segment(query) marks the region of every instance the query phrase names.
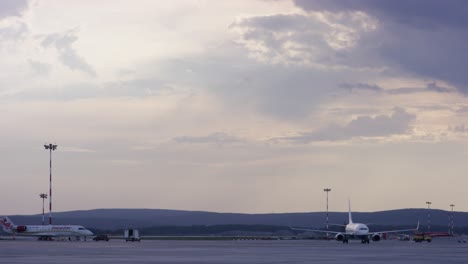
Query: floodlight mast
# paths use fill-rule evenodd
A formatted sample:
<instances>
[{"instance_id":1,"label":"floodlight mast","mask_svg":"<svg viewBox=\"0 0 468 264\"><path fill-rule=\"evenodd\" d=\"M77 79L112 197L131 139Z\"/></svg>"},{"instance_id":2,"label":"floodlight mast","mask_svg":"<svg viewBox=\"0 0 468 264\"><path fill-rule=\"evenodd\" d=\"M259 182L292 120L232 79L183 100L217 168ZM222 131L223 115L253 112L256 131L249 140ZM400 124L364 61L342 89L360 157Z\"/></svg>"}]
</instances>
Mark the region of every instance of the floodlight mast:
<instances>
[{"instance_id":1,"label":"floodlight mast","mask_svg":"<svg viewBox=\"0 0 468 264\"><path fill-rule=\"evenodd\" d=\"M42 197L42 225L46 224L45 223L45 217L44 213L45 215L44 208L44 200L47 199L48 195L45 193L41 193L40 196L41 199Z\"/></svg>"},{"instance_id":2,"label":"floodlight mast","mask_svg":"<svg viewBox=\"0 0 468 264\"><path fill-rule=\"evenodd\" d=\"M454 214L453 210L455 205L454 204L450 204L451 210L451 215L450 228L450 232L449 232L453 237L454 233L454 217L453 212Z\"/></svg>"},{"instance_id":3,"label":"floodlight mast","mask_svg":"<svg viewBox=\"0 0 468 264\"><path fill-rule=\"evenodd\" d=\"M426 203L428 206L428 210L426 211L428 211L427 226L427 232L430 232L430 221L431 223L430 218L431 218L430 215L430 205L433 203L429 201L427 201Z\"/></svg>"},{"instance_id":4,"label":"floodlight mast","mask_svg":"<svg viewBox=\"0 0 468 264\"><path fill-rule=\"evenodd\" d=\"M57 145L53 144L44 145L44 146L46 150L49 150L50 154L50 172L49 191L49 225L52 225L52 151L56 150L57 149Z\"/></svg>"},{"instance_id":5,"label":"floodlight mast","mask_svg":"<svg viewBox=\"0 0 468 264\"><path fill-rule=\"evenodd\" d=\"M326 192L326 229L328 232L329 226L329 211L328 207L329 209L328 202L328 194L331 190L330 188L326 188L325 187L324 192ZM327 236L328 238L328 234L327 232Z\"/></svg>"}]
</instances>

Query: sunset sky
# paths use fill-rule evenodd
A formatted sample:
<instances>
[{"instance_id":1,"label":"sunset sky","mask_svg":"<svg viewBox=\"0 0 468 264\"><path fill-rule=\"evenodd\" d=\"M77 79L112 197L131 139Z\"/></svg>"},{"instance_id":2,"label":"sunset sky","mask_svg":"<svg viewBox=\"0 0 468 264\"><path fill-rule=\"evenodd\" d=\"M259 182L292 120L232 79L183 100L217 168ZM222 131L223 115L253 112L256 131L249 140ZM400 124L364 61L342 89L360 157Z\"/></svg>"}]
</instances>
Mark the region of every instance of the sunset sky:
<instances>
[{"instance_id":1,"label":"sunset sky","mask_svg":"<svg viewBox=\"0 0 468 264\"><path fill-rule=\"evenodd\" d=\"M253 213L325 211L325 188L330 188L330 211L346 211L349 197L355 211L376 211L392 209L426 207L426 201L432 201L432 208L448 210L452 202L458 211L468 211L468 51L468 1L460 0L357 0L351 1L329 0L189 0L167 1L141 0L2 0L0 4L0 171L1 187L0 214L37 214L43 209L39 193L49 193L49 154L42 145L55 142L59 147L53 154L53 211L62 211L104 208L154 208Z\"/></svg>"}]
</instances>

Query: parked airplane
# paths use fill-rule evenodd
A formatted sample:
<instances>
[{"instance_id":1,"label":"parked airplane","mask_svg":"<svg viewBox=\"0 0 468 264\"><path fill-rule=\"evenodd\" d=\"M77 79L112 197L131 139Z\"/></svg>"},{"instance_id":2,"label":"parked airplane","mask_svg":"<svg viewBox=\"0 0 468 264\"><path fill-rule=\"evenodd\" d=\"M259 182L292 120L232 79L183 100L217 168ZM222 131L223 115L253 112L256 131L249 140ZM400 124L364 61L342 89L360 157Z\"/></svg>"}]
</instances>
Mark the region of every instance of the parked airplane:
<instances>
[{"instance_id":1,"label":"parked airplane","mask_svg":"<svg viewBox=\"0 0 468 264\"><path fill-rule=\"evenodd\" d=\"M348 214L349 218L349 222L347 225L343 225L345 228L345 232L340 232L321 230L316 230L297 228L291 228L294 230L298 230L315 232L328 233L334 234L337 241L341 241L347 244L349 239L361 239L361 243L370 243L371 239L376 242L381 240L384 233L396 233L412 231L417 231L419 228L419 220L415 229L393 230L389 231L369 232L369 229L367 225L362 223L354 223L352 219L351 207L349 203L349 210Z\"/></svg>"},{"instance_id":2,"label":"parked airplane","mask_svg":"<svg viewBox=\"0 0 468 264\"><path fill-rule=\"evenodd\" d=\"M2 226L4 231L11 234L15 237L16 236L32 236L37 237L41 240L49 240L53 237L78 237L76 238L84 237L85 241L87 236L93 236L94 234L90 231L86 229L82 226L74 225L15 225L8 217L4 216L5 217L0 217L0 223Z\"/></svg>"}]
</instances>

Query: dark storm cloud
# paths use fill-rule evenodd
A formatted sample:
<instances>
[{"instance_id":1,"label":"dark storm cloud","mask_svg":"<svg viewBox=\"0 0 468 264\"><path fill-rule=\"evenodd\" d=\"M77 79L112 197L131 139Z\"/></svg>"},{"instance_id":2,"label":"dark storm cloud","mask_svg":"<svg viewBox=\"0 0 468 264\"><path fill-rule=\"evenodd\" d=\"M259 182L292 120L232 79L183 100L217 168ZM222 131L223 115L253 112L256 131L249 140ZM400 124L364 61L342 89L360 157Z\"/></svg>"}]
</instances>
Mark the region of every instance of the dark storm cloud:
<instances>
[{"instance_id":1,"label":"dark storm cloud","mask_svg":"<svg viewBox=\"0 0 468 264\"><path fill-rule=\"evenodd\" d=\"M77 51L72 46L78 39L76 30L71 30L61 33L50 34L44 37L41 43L43 47L52 47L56 48L59 53L59 60L67 67L73 70L78 70L92 77L96 77L96 73L92 66L87 63L84 58L78 55Z\"/></svg>"},{"instance_id":2,"label":"dark storm cloud","mask_svg":"<svg viewBox=\"0 0 468 264\"><path fill-rule=\"evenodd\" d=\"M365 90L377 92L381 92L383 89L379 86L375 84L361 83L352 84L350 83L344 83L339 85L339 87L350 91L357 90Z\"/></svg>"},{"instance_id":3,"label":"dark storm cloud","mask_svg":"<svg viewBox=\"0 0 468 264\"><path fill-rule=\"evenodd\" d=\"M325 66L345 65L358 68L362 67L377 66L374 61L365 60L367 54L362 54L361 49L371 49L375 44L369 41L364 41L375 29L373 22L369 17L350 14L328 18L333 21L325 23L320 17L303 14L274 14L270 15L244 18L230 25L230 29L238 32L241 38L236 42L247 49L252 57L262 61L277 64L318 64ZM348 50L359 43L360 49Z\"/></svg>"},{"instance_id":4,"label":"dark storm cloud","mask_svg":"<svg viewBox=\"0 0 468 264\"><path fill-rule=\"evenodd\" d=\"M392 95L405 94L423 93L428 91L432 92L441 93L449 93L454 91L450 89L439 85L435 82L431 82L426 85L426 87L405 87L390 89L385 90L385 89L376 84L362 83L345 83L339 84L339 87L346 90L350 92L361 91L370 91L378 93L383 93Z\"/></svg>"},{"instance_id":5,"label":"dark storm cloud","mask_svg":"<svg viewBox=\"0 0 468 264\"><path fill-rule=\"evenodd\" d=\"M28 6L29 0L4 0L0 1L0 20L6 17L16 16L20 16L23 10L24 11Z\"/></svg>"},{"instance_id":6,"label":"dark storm cloud","mask_svg":"<svg viewBox=\"0 0 468 264\"><path fill-rule=\"evenodd\" d=\"M230 25L231 30L239 30L242 39L239 44L246 46L252 56L258 59L275 63L299 63L309 61L311 56L318 55L313 53L314 49L320 49L322 53L329 49L327 44L321 35L321 32L326 31L328 27L322 23L303 15L290 14L286 15L280 14L245 18ZM319 54L321 58L326 59L326 55ZM291 43L296 43L300 45L291 45Z\"/></svg>"},{"instance_id":7,"label":"dark storm cloud","mask_svg":"<svg viewBox=\"0 0 468 264\"><path fill-rule=\"evenodd\" d=\"M439 86L436 82L432 82L434 83L430 83L427 85L427 89L431 91L442 93L447 93L451 92L451 90L447 88Z\"/></svg>"},{"instance_id":8,"label":"dark storm cloud","mask_svg":"<svg viewBox=\"0 0 468 264\"><path fill-rule=\"evenodd\" d=\"M400 0L391 1L385 0L355 0L351 1L333 0L295 0L295 3L306 10L338 12L345 11L364 11L375 15L378 17L385 17L385 20L391 20L395 22L425 29L443 26L463 28L468 22L468 18L465 13L468 7L468 3L464 0L448 0L444 1L436 0L412 0L408 1Z\"/></svg>"},{"instance_id":9,"label":"dark storm cloud","mask_svg":"<svg viewBox=\"0 0 468 264\"><path fill-rule=\"evenodd\" d=\"M339 125L331 125L323 129L308 133L303 133L302 135L294 137L287 137L276 139L274 140L287 141L303 144L318 141L335 141L346 140L358 137L381 137L407 133L410 129L411 122L415 119L416 116L407 112L404 109L396 107L390 116L386 115L379 115L374 117L370 116L361 116L353 120L349 123L343 126Z\"/></svg>"},{"instance_id":10,"label":"dark storm cloud","mask_svg":"<svg viewBox=\"0 0 468 264\"><path fill-rule=\"evenodd\" d=\"M297 28L297 25L301 25L303 30L308 30L310 21L308 21L307 17L300 15L292 14L294 15L287 15L277 14L279 15L274 15L254 17L247 19L241 20L243 21L237 22L240 24L251 26L252 25L258 28L266 29L276 31L276 32L281 31L287 31L293 28ZM229 27L233 27L237 26L237 23L234 23Z\"/></svg>"},{"instance_id":11,"label":"dark storm cloud","mask_svg":"<svg viewBox=\"0 0 468 264\"><path fill-rule=\"evenodd\" d=\"M374 50L367 51L370 57L382 57L391 65L420 76L444 80L454 85L463 93L468 93L468 75L464 73L468 67L468 54L465 50L468 39L468 17L465 12L468 8L468 1L456 0L441 1L437 0L423 0L401 1L372 0L340 1L336 0L295 0L297 5L307 11L326 11L333 12L362 11L378 19L381 27L379 37L374 40L379 43Z\"/></svg>"}]
</instances>

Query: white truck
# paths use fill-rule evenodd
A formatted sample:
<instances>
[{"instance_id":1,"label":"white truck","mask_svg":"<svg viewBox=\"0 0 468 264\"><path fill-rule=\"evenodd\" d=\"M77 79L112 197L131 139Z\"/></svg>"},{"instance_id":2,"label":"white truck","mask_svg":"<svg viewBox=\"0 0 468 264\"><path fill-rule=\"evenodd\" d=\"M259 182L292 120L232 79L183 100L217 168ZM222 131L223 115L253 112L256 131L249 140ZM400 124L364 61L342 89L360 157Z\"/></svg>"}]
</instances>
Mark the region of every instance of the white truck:
<instances>
[{"instance_id":1,"label":"white truck","mask_svg":"<svg viewBox=\"0 0 468 264\"><path fill-rule=\"evenodd\" d=\"M140 242L141 239L139 235L139 231L136 229L126 229L124 232L124 237L127 243L129 241L135 242L136 241Z\"/></svg>"}]
</instances>

